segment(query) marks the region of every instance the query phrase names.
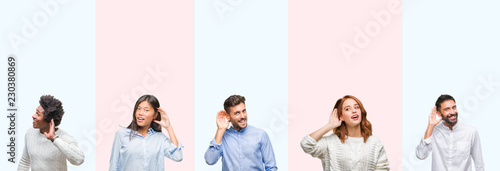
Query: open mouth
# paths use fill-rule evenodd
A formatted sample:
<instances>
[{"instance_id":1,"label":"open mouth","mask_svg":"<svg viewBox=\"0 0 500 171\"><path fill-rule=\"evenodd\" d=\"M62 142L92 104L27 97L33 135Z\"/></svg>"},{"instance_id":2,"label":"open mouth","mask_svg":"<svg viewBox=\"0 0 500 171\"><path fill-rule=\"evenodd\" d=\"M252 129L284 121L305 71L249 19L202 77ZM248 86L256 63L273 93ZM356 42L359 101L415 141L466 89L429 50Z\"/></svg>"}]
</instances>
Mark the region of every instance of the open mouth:
<instances>
[{"instance_id":1,"label":"open mouth","mask_svg":"<svg viewBox=\"0 0 500 171\"><path fill-rule=\"evenodd\" d=\"M237 122L240 124L245 124L246 123L246 119L241 119L241 120Z\"/></svg>"},{"instance_id":2,"label":"open mouth","mask_svg":"<svg viewBox=\"0 0 500 171\"><path fill-rule=\"evenodd\" d=\"M356 120L360 119L359 118L359 115L356 114L352 116L351 119Z\"/></svg>"},{"instance_id":3,"label":"open mouth","mask_svg":"<svg viewBox=\"0 0 500 171\"><path fill-rule=\"evenodd\" d=\"M141 122L145 120L145 119L141 117L137 117L137 121Z\"/></svg>"},{"instance_id":4,"label":"open mouth","mask_svg":"<svg viewBox=\"0 0 500 171\"><path fill-rule=\"evenodd\" d=\"M456 115L451 115L447 117L449 118L447 119L456 119Z\"/></svg>"}]
</instances>

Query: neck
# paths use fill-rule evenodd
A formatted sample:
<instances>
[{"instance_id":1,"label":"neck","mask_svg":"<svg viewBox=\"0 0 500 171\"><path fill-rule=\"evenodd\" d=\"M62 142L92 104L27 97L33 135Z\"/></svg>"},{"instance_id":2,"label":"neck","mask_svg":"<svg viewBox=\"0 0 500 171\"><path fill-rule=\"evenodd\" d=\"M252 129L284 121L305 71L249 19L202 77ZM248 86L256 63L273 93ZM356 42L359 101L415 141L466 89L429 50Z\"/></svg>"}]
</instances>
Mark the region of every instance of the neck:
<instances>
[{"instance_id":1,"label":"neck","mask_svg":"<svg viewBox=\"0 0 500 171\"><path fill-rule=\"evenodd\" d=\"M40 128L39 130L41 134L43 134L47 132L48 133L49 132L49 128L48 127L46 128Z\"/></svg>"},{"instance_id":2,"label":"neck","mask_svg":"<svg viewBox=\"0 0 500 171\"><path fill-rule=\"evenodd\" d=\"M449 128L451 130L453 130L453 126L455 126L458 122L458 121L453 124L447 123L448 122L443 122L443 124Z\"/></svg>"},{"instance_id":3,"label":"neck","mask_svg":"<svg viewBox=\"0 0 500 171\"><path fill-rule=\"evenodd\" d=\"M150 128L144 127L139 127L137 132L143 136L144 138L148 132L148 129Z\"/></svg>"},{"instance_id":4,"label":"neck","mask_svg":"<svg viewBox=\"0 0 500 171\"><path fill-rule=\"evenodd\" d=\"M237 127L239 128L237 128L233 126L232 128L238 132L240 132L241 128Z\"/></svg>"},{"instance_id":5,"label":"neck","mask_svg":"<svg viewBox=\"0 0 500 171\"><path fill-rule=\"evenodd\" d=\"M348 132L348 136L353 137L362 137L360 125L355 126L351 127L346 125L347 127Z\"/></svg>"}]
</instances>

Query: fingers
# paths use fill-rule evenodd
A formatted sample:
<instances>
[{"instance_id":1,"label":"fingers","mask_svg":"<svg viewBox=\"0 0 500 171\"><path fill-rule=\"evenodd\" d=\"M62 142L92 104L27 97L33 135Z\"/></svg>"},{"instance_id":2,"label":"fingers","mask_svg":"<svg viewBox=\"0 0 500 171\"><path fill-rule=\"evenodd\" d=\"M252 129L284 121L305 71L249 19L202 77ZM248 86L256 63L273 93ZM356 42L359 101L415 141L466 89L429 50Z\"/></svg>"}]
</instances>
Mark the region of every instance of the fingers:
<instances>
[{"instance_id":1,"label":"fingers","mask_svg":"<svg viewBox=\"0 0 500 171\"><path fill-rule=\"evenodd\" d=\"M158 110L162 115L164 114L168 114L160 107L159 106Z\"/></svg>"},{"instance_id":2,"label":"fingers","mask_svg":"<svg viewBox=\"0 0 500 171\"><path fill-rule=\"evenodd\" d=\"M54 120L52 119L51 118L51 123L49 124L51 132L52 131L56 128L55 127Z\"/></svg>"}]
</instances>

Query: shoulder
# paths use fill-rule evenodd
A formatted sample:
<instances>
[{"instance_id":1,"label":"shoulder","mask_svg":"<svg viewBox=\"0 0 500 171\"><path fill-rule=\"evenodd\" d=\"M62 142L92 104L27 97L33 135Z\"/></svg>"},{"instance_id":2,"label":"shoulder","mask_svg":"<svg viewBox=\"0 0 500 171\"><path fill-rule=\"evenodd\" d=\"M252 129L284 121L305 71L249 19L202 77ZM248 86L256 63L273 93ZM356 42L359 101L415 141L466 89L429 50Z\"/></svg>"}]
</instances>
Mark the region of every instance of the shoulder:
<instances>
[{"instance_id":1,"label":"shoulder","mask_svg":"<svg viewBox=\"0 0 500 171\"><path fill-rule=\"evenodd\" d=\"M476 128L473 126L463 122L461 122L459 123L461 128L464 129L472 131L476 131Z\"/></svg>"},{"instance_id":2,"label":"shoulder","mask_svg":"<svg viewBox=\"0 0 500 171\"><path fill-rule=\"evenodd\" d=\"M127 128L119 128L121 129L117 130L115 136L118 137L126 137L130 135L131 131L131 129Z\"/></svg>"},{"instance_id":3,"label":"shoulder","mask_svg":"<svg viewBox=\"0 0 500 171\"><path fill-rule=\"evenodd\" d=\"M26 132L26 136L33 134L37 132L39 132L39 130L35 130L35 129L31 127L29 128L28 128Z\"/></svg>"},{"instance_id":4,"label":"shoulder","mask_svg":"<svg viewBox=\"0 0 500 171\"><path fill-rule=\"evenodd\" d=\"M36 137L36 134L39 133L40 133L38 129L35 129L31 127L29 128L28 128L25 134L25 139L30 139L28 138Z\"/></svg>"},{"instance_id":5,"label":"shoulder","mask_svg":"<svg viewBox=\"0 0 500 171\"><path fill-rule=\"evenodd\" d=\"M263 129L258 128L250 125L248 125L246 129L247 132L248 130L249 135L257 137L261 137L263 139L269 139L269 137L265 130Z\"/></svg>"},{"instance_id":6,"label":"shoulder","mask_svg":"<svg viewBox=\"0 0 500 171\"><path fill-rule=\"evenodd\" d=\"M332 133L332 134L325 136L321 137L318 142L327 142L325 143L329 145L336 144L340 144L342 143L340 139L336 134Z\"/></svg>"},{"instance_id":7,"label":"shoulder","mask_svg":"<svg viewBox=\"0 0 500 171\"><path fill-rule=\"evenodd\" d=\"M247 125L247 131L254 133L264 134L268 134L265 132L265 130L255 127L251 125Z\"/></svg>"},{"instance_id":8,"label":"shoulder","mask_svg":"<svg viewBox=\"0 0 500 171\"><path fill-rule=\"evenodd\" d=\"M374 145L379 147L383 147L383 143L382 142L378 137L372 135L370 136L369 136L366 143L374 144Z\"/></svg>"},{"instance_id":9,"label":"shoulder","mask_svg":"<svg viewBox=\"0 0 500 171\"><path fill-rule=\"evenodd\" d=\"M59 137L60 139L66 141L64 142L75 143L77 142L75 138L63 130L59 128L58 128L55 133L55 135Z\"/></svg>"}]
</instances>

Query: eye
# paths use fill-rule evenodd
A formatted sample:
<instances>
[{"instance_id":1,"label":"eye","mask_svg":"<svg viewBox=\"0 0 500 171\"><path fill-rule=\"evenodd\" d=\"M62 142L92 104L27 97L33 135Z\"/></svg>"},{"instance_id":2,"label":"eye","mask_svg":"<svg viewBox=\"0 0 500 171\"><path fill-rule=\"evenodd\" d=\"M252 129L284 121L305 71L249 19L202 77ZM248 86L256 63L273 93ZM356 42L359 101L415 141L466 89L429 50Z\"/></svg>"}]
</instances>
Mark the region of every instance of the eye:
<instances>
[{"instance_id":1,"label":"eye","mask_svg":"<svg viewBox=\"0 0 500 171\"><path fill-rule=\"evenodd\" d=\"M349 111L350 109L351 108L346 108L345 111Z\"/></svg>"},{"instance_id":2,"label":"eye","mask_svg":"<svg viewBox=\"0 0 500 171\"><path fill-rule=\"evenodd\" d=\"M356 105L355 109L359 109L361 107L357 106Z\"/></svg>"}]
</instances>

